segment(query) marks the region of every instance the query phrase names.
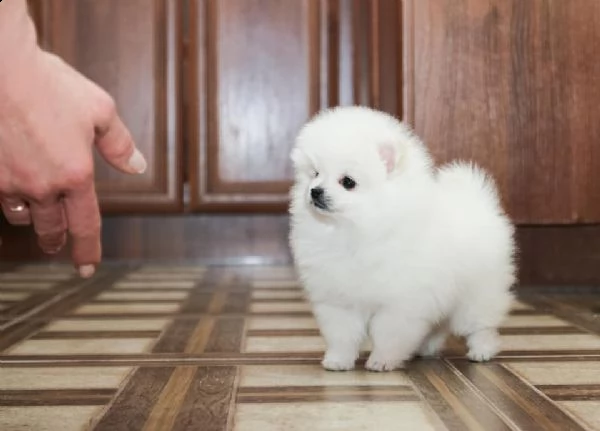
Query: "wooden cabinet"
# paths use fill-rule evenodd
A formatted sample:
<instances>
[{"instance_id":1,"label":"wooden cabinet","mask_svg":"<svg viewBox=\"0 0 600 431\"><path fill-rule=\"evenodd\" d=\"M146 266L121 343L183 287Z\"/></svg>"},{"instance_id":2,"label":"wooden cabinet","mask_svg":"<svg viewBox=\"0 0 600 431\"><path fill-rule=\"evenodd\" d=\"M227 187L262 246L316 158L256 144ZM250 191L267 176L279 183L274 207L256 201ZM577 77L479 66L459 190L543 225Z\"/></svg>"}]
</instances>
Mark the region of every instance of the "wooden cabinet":
<instances>
[{"instance_id":1,"label":"wooden cabinet","mask_svg":"<svg viewBox=\"0 0 600 431\"><path fill-rule=\"evenodd\" d=\"M151 165L146 175L137 178L116 173L103 163L97 162L98 186L104 210L148 212L183 209L184 185L189 185L186 212L242 212L285 211L292 174L289 153L298 129L319 109L334 105L361 104L382 109L408 121L430 146L438 163L457 158L472 159L493 173L511 217L520 224L568 224L600 221L600 42L600 2L593 0L287 0L33 0L44 44L108 90L116 99L121 113Z\"/></svg>"},{"instance_id":2,"label":"wooden cabinet","mask_svg":"<svg viewBox=\"0 0 600 431\"><path fill-rule=\"evenodd\" d=\"M192 209L202 211L282 211L286 209L292 176L289 154L298 130L318 110L331 106L358 103L376 106L396 114L401 111L401 63L400 2L396 0L301 0L286 2L278 0L191 0L190 40L187 75L189 105L187 127L190 139L190 184Z\"/></svg>"},{"instance_id":3,"label":"wooden cabinet","mask_svg":"<svg viewBox=\"0 0 600 431\"><path fill-rule=\"evenodd\" d=\"M190 175L191 205L194 210L282 210L285 206L292 173L289 155L294 136L305 121L325 104L322 96L328 92L327 58L321 47L323 32L321 3L317 0L302 0L287 2L276 0L190 0L191 21L187 79L189 86L189 114L187 123L190 139Z\"/></svg>"},{"instance_id":4,"label":"wooden cabinet","mask_svg":"<svg viewBox=\"0 0 600 431\"><path fill-rule=\"evenodd\" d=\"M405 116L432 148L437 160L442 161L458 157L474 159L491 171L497 180L510 215L520 224L538 224L600 222L600 40L600 2L592 0L555 1L543 0L406 0L404 22Z\"/></svg>"},{"instance_id":5,"label":"wooden cabinet","mask_svg":"<svg viewBox=\"0 0 600 431\"><path fill-rule=\"evenodd\" d=\"M180 12L181 2L177 0L34 0L29 2L33 8L39 30L41 44L49 50L56 53L92 80L107 90L115 99L122 118L129 128L136 143L148 160L148 171L142 176L131 176L119 173L99 159L95 164L97 188L102 208L106 212L152 212L173 211L182 209L181 130L181 103L180 76L181 62Z\"/></svg>"}]
</instances>

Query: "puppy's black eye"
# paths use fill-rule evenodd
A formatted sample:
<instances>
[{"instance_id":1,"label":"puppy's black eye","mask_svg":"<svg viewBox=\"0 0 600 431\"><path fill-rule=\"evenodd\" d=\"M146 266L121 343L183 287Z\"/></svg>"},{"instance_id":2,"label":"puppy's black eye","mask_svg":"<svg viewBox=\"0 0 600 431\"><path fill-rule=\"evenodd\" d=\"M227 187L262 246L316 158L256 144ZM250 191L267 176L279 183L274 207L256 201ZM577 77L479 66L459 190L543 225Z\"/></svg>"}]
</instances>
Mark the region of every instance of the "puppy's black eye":
<instances>
[{"instance_id":1,"label":"puppy's black eye","mask_svg":"<svg viewBox=\"0 0 600 431\"><path fill-rule=\"evenodd\" d=\"M345 176L341 179L340 180L340 184L347 190L351 190L355 188L357 184L356 183L353 179L347 176Z\"/></svg>"},{"instance_id":2,"label":"puppy's black eye","mask_svg":"<svg viewBox=\"0 0 600 431\"><path fill-rule=\"evenodd\" d=\"M319 176L319 172L318 171L314 171L313 174L313 175L315 178Z\"/></svg>"}]
</instances>

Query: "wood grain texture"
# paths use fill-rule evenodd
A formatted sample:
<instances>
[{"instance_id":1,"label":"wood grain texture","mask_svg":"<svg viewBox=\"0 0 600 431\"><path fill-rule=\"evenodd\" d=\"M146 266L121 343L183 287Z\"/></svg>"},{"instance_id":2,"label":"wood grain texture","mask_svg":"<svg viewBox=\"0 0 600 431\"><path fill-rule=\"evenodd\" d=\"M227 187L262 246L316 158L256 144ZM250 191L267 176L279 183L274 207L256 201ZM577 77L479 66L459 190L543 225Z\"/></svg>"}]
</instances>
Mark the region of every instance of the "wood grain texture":
<instances>
[{"instance_id":1,"label":"wood grain texture","mask_svg":"<svg viewBox=\"0 0 600 431\"><path fill-rule=\"evenodd\" d=\"M112 404L98 421L92 429L96 431L111 430L109 431L130 430L138 430L142 429L148 417L151 413L163 389L167 384L175 368L173 367L161 366L163 367L140 368L135 372L129 380L126 386L117 396Z\"/></svg>"},{"instance_id":2,"label":"wood grain texture","mask_svg":"<svg viewBox=\"0 0 600 431\"><path fill-rule=\"evenodd\" d=\"M600 221L600 196L599 177L600 151L596 144L600 138L600 128L598 124L600 89L600 45L593 42L600 39L600 3L590 0L562 2L546 0L460 0L407 0L404 17L406 104L405 117L432 148L437 161L442 162L458 157L475 160L495 176L510 215L518 222L535 224L593 222Z\"/></svg>"},{"instance_id":3,"label":"wood grain texture","mask_svg":"<svg viewBox=\"0 0 600 431\"><path fill-rule=\"evenodd\" d=\"M304 0L285 4L276 0L252 0L241 2L234 0L212 1L191 0L190 5L190 33L189 66L186 73L191 95L187 123L190 147L191 208L198 210L247 210L285 210L292 172L289 154L295 136L304 122L321 108L321 94L329 94L324 86L329 71L322 53L322 39L326 33L328 12L323 10L324 0Z\"/></svg>"},{"instance_id":4,"label":"wood grain texture","mask_svg":"<svg viewBox=\"0 0 600 431\"><path fill-rule=\"evenodd\" d=\"M235 318L222 318L218 319L204 350L210 353L229 353L240 352L244 330L244 318L239 317Z\"/></svg>"},{"instance_id":5,"label":"wood grain texture","mask_svg":"<svg viewBox=\"0 0 600 431\"><path fill-rule=\"evenodd\" d=\"M520 429L540 429L560 431L565 430L581 430L585 429L567 414L529 385L502 365L496 364L470 366L462 361L455 364L456 368L490 401L501 408L504 414Z\"/></svg>"},{"instance_id":6,"label":"wood grain texture","mask_svg":"<svg viewBox=\"0 0 600 431\"><path fill-rule=\"evenodd\" d=\"M554 401L595 401L600 400L600 385L596 384L579 384L575 385L536 385L537 389L541 390L544 394Z\"/></svg>"},{"instance_id":7,"label":"wood grain texture","mask_svg":"<svg viewBox=\"0 0 600 431\"><path fill-rule=\"evenodd\" d=\"M0 406L63 406L68 405L72 406L87 405L105 405L115 394L115 389L48 389L38 390L0 390Z\"/></svg>"},{"instance_id":8,"label":"wood grain texture","mask_svg":"<svg viewBox=\"0 0 600 431\"><path fill-rule=\"evenodd\" d=\"M190 385L192 382L196 371L196 367L176 367L171 376L167 384L163 389L144 426L143 431L154 431L171 430L173 426Z\"/></svg>"},{"instance_id":9,"label":"wood grain texture","mask_svg":"<svg viewBox=\"0 0 600 431\"><path fill-rule=\"evenodd\" d=\"M446 363L435 361L418 361L407 368L406 372L416 389L435 412L448 430L453 431L488 429L501 430L506 430L510 429L496 412L487 405L473 389L454 373Z\"/></svg>"},{"instance_id":10,"label":"wood grain texture","mask_svg":"<svg viewBox=\"0 0 600 431\"><path fill-rule=\"evenodd\" d=\"M148 161L148 171L142 175L126 175L113 170L98 154L95 160L96 184L102 209L106 212L117 211L173 211L182 208L181 141L181 101L180 78L181 56L180 14L181 2L174 0L133 1L101 0L58 0L54 1L30 0L39 23L41 44L47 49L57 54L114 97L121 117L131 132L136 144Z\"/></svg>"},{"instance_id":11,"label":"wood grain texture","mask_svg":"<svg viewBox=\"0 0 600 431\"><path fill-rule=\"evenodd\" d=\"M13 316L14 319L0 325L0 351L6 350L35 333L46 324L45 320L50 316L59 316L67 314L76 308L104 290L110 288L113 282L123 276L126 271L119 270L109 273L100 271L91 279L76 279L63 285L55 291L54 297L45 297L43 302L37 303L35 309L27 310L27 314ZM56 301L56 297L60 297L61 301Z\"/></svg>"},{"instance_id":12,"label":"wood grain texture","mask_svg":"<svg viewBox=\"0 0 600 431\"><path fill-rule=\"evenodd\" d=\"M341 386L330 385L326 386L273 386L245 387L239 388L236 404L251 403L257 404L270 403L304 403L325 402L329 403L350 402L401 402L406 401L419 402L420 398L412 387L406 385L366 386L357 386L347 385Z\"/></svg>"},{"instance_id":13,"label":"wood grain texture","mask_svg":"<svg viewBox=\"0 0 600 431\"><path fill-rule=\"evenodd\" d=\"M89 354L40 352L24 355L0 354L0 401L3 429L62 428L101 430L186 430L287 429L310 419L315 429L330 429L350 414L360 413L337 428L346 429L359 422L367 430L375 414L384 421L378 428L389 429L410 423L412 429L485 430L593 430L595 410L578 411L564 401L585 403L600 401L600 387L596 378L600 351L592 334L588 334L588 345L579 345L579 329L600 333L573 317L590 314L599 301L597 287L579 288L577 296L570 288L547 287L530 290L532 318L511 329L516 336L530 338L539 331L561 329L555 334L556 346L540 341L545 350L521 350L507 342L506 350L489 363L473 363L455 349L452 339L442 358L430 359L415 358L406 364L406 368L384 376L368 373L363 369L368 352L361 352L355 372L329 373L319 367L323 352L296 352L299 329L294 329L294 318L277 319L261 329L246 332L244 323L254 327L242 291L254 298L268 292L290 292L288 286L298 281L290 267L231 268L209 268L181 265L116 266L94 286L81 286L85 304L92 304L100 286L109 288L116 283L164 280L177 276L198 282L189 292L210 293L200 319L176 314L176 320L190 319L196 325L181 344L182 334L166 330L159 335L161 341L173 337L177 350L127 353L127 348ZM29 315L28 320L54 324L74 318L63 313L74 305L73 298L56 295L55 308ZM279 336L287 343L282 350L254 353L239 351L240 344L251 342L250 336ZM94 321L93 330L79 328L83 338L94 337L105 344L107 337L116 336L114 318L107 315L104 328ZM28 265L6 275L2 279L52 278L42 270ZM63 412L78 412L81 426L71 427L62 419ZM53 332L53 343L70 340L75 331ZM140 325L124 330L135 337L145 333ZM252 304L276 307L281 303L254 299ZM547 326L550 316L564 320L561 327ZM131 314L123 323L127 325L135 323ZM522 306L515 306L512 311L523 311ZM232 316L234 310L244 314ZM524 302L522 293L517 300Z\"/></svg>"},{"instance_id":14,"label":"wood grain texture","mask_svg":"<svg viewBox=\"0 0 600 431\"><path fill-rule=\"evenodd\" d=\"M227 429L228 421L233 395L235 379L237 371L236 367L222 366L224 367L199 367L190 385L172 429L174 431L192 430L215 431L221 431Z\"/></svg>"}]
</instances>

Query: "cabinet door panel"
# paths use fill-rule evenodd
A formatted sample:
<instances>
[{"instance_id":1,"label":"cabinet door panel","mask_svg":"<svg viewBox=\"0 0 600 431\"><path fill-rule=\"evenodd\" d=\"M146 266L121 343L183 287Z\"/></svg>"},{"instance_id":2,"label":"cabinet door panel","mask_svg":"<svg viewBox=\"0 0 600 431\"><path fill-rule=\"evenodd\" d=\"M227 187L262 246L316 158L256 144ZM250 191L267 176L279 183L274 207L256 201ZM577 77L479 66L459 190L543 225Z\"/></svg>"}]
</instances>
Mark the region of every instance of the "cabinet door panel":
<instances>
[{"instance_id":1,"label":"cabinet door panel","mask_svg":"<svg viewBox=\"0 0 600 431\"><path fill-rule=\"evenodd\" d=\"M115 98L120 115L130 130L136 143L149 162L146 174L135 176L122 174L109 167L97 154L95 163L97 188L102 208L106 211L151 211L174 210L181 207L181 175L180 102L179 73L181 61L180 52L179 0L174 0L32 0L31 4L36 12L42 46L57 54L103 88Z\"/></svg>"},{"instance_id":2,"label":"cabinet door panel","mask_svg":"<svg viewBox=\"0 0 600 431\"><path fill-rule=\"evenodd\" d=\"M326 3L318 0L302 0L290 2L275 0L192 0L188 78L190 85L188 126L191 148L190 166L192 205L194 209L213 210L281 210L286 206L292 171L289 155L295 136L303 123L327 103L327 80L326 49L321 49L325 39L321 20Z\"/></svg>"}]
</instances>

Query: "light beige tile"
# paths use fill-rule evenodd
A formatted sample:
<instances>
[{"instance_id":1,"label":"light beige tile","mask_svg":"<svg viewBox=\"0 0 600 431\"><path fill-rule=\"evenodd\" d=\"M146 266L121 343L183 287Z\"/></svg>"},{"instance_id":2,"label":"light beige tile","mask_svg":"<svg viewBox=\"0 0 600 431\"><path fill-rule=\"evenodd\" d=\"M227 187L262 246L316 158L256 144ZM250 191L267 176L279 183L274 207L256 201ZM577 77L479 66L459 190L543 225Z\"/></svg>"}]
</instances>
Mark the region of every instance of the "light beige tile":
<instances>
[{"instance_id":1,"label":"light beige tile","mask_svg":"<svg viewBox=\"0 0 600 431\"><path fill-rule=\"evenodd\" d=\"M54 273L38 273L40 274L25 272L11 272L7 273L0 273L0 280L7 281L49 281L63 281L72 278L75 274L61 273L60 272Z\"/></svg>"},{"instance_id":2,"label":"light beige tile","mask_svg":"<svg viewBox=\"0 0 600 431\"><path fill-rule=\"evenodd\" d=\"M276 329L319 329L316 320L312 317L270 317L254 316L247 319L248 325L248 329L253 330Z\"/></svg>"},{"instance_id":3,"label":"light beige tile","mask_svg":"<svg viewBox=\"0 0 600 431\"><path fill-rule=\"evenodd\" d=\"M249 272L256 278L263 277L267 278L275 276L281 277L284 276L290 278L296 278L294 268L290 266L263 266L257 265L249 268Z\"/></svg>"},{"instance_id":4,"label":"light beige tile","mask_svg":"<svg viewBox=\"0 0 600 431\"><path fill-rule=\"evenodd\" d=\"M318 366L241 366L240 386L245 387L293 386L322 386L337 385L342 386L347 385L360 386L383 385L411 385L409 379L402 372L386 373L371 373L359 371L355 372L338 373L327 371Z\"/></svg>"},{"instance_id":5,"label":"light beige tile","mask_svg":"<svg viewBox=\"0 0 600 431\"><path fill-rule=\"evenodd\" d=\"M0 290L0 301L19 301L24 299L28 297L32 293L28 292L15 292L11 291L9 292Z\"/></svg>"},{"instance_id":6,"label":"light beige tile","mask_svg":"<svg viewBox=\"0 0 600 431\"><path fill-rule=\"evenodd\" d=\"M514 310L528 310L532 309L532 307L520 301L516 301L516 300L512 302L511 308Z\"/></svg>"},{"instance_id":7,"label":"light beige tile","mask_svg":"<svg viewBox=\"0 0 600 431\"><path fill-rule=\"evenodd\" d=\"M172 320L168 319L83 319L71 320L66 319L54 321L44 328L43 332L68 331L110 331L161 330Z\"/></svg>"},{"instance_id":8,"label":"light beige tile","mask_svg":"<svg viewBox=\"0 0 600 431\"><path fill-rule=\"evenodd\" d=\"M511 363L505 364L510 368L530 382L535 385L560 384L564 385L577 384L600 384L600 362L591 362L551 362Z\"/></svg>"},{"instance_id":9,"label":"light beige tile","mask_svg":"<svg viewBox=\"0 0 600 431\"><path fill-rule=\"evenodd\" d=\"M32 407L0 407L0 429L6 431L81 431L87 429L90 422L101 410L103 406L58 406L56 407L38 406Z\"/></svg>"},{"instance_id":10,"label":"light beige tile","mask_svg":"<svg viewBox=\"0 0 600 431\"><path fill-rule=\"evenodd\" d=\"M591 430L600 430L600 401L561 401L557 403L565 409L575 419L586 424Z\"/></svg>"},{"instance_id":11,"label":"light beige tile","mask_svg":"<svg viewBox=\"0 0 600 431\"><path fill-rule=\"evenodd\" d=\"M570 323L568 322L549 315L531 316L524 315L522 316L508 316L506 320L502 324L503 327L533 327L537 326L544 327L552 327L570 325Z\"/></svg>"},{"instance_id":12,"label":"light beige tile","mask_svg":"<svg viewBox=\"0 0 600 431\"><path fill-rule=\"evenodd\" d=\"M166 302L162 303L139 303L117 304L87 304L75 309L74 314L78 315L97 314L133 314L156 313L174 313L178 311L180 307L180 302Z\"/></svg>"},{"instance_id":13,"label":"light beige tile","mask_svg":"<svg viewBox=\"0 0 600 431\"><path fill-rule=\"evenodd\" d=\"M559 351L563 350L594 349L600 349L600 337L590 334L554 334L552 335L505 335L501 336L502 346L502 350L522 350L526 351L545 350L552 350Z\"/></svg>"},{"instance_id":14,"label":"light beige tile","mask_svg":"<svg viewBox=\"0 0 600 431\"><path fill-rule=\"evenodd\" d=\"M154 342L154 338L124 338L122 339L30 339L18 344L8 351L10 355L40 355L71 354L75 355L82 354L123 354L144 353Z\"/></svg>"},{"instance_id":15,"label":"light beige tile","mask_svg":"<svg viewBox=\"0 0 600 431\"><path fill-rule=\"evenodd\" d=\"M252 293L252 298L255 299L305 299L305 296L302 290L298 289L294 290L274 290L254 290Z\"/></svg>"},{"instance_id":16,"label":"light beige tile","mask_svg":"<svg viewBox=\"0 0 600 431\"><path fill-rule=\"evenodd\" d=\"M17 268L17 272L26 273L34 273L38 274L53 273L65 273L73 275L76 273L72 265L58 264L41 265L39 264L32 264L30 265L24 265Z\"/></svg>"},{"instance_id":17,"label":"light beige tile","mask_svg":"<svg viewBox=\"0 0 600 431\"><path fill-rule=\"evenodd\" d=\"M281 280L254 280L251 285L255 288L260 288L264 289L269 288L295 288L300 289L301 287L298 281L294 279L285 279Z\"/></svg>"},{"instance_id":18,"label":"light beige tile","mask_svg":"<svg viewBox=\"0 0 600 431\"><path fill-rule=\"evenodd\" d=\"M250 303L250 311L256 313L274 313L297 312L306 312L310 313L312 309L309 303L303 302L260 302L256 303Z\"/></svg>"},{"instance_id":19,"label":"light beige tile","mask_svg":"<svg viewBox=\"0 0 600 431\"><path fill-rule=\"evenodd\" d=\"M153 265L147 265L135 271L137 273L181 273L204 274L207 270L207 268L202 266L195 266L191 265L187 266Z\"/></svg>"},{"instance_id":20,"label":"light beige tile","mask_svg":"<svg viewBox=\"0 0 600 431\"><path fill-rule=\"evenodd\" d=\"M0 289L4 288L19 289L23 289L23 291L27 291L34 290L34 291L47 289L56 285L58 283L55 281L21 281L6 281L0 280Z\"/></svg>"},{"instance_id":21,"label":"light beige tile","mask_svg":"<svg viewBox=\"0 0 600 431\"><path fill-rule=\"evenodd\" d=\"M48 389L81 389L118 388L121 383L132 369L131 367L48 367L34 368L29 367L25 368L0 368L0 390L25 390Z\"/></svg>"},{"instance_id":22,"label":"light beige tile","mask_svg":"<svg viewBox=\"0 0 600 431\"><path fill-rule=\"evenodd\" d=\"M172 291L141 291L131 292L111 291L103 292L94 299L103 300L183 300L189 295L188 291L174 290Z\"/></svg>"},{"instance_id":23,"label":"light beige tile","mask_svg":"<svg viewBox=\"0 0 600 431\"><path fill-rule=\"evenodd\" d=\"M197 281L201 279L202 275L197 274L193 273L166 273L168 272L160 273L153 273L147 272L145 273L141 272L139 273L131 273L126 275L125 278L129 280L138 280L151 281L159 279L162 280L176 281L179 280L193 280Z\"/></svg>"},{"instance_id":24,"label":"light beige tile","mask_svg":"<svg viewBox=\"0 0 600 431\"><path fill-rule=\"evenodd\" d=\"M348 430L357 431L388 430L415 430L424 431L436 429L434 419L427 409L419 402L390 402L386 403L372 402L347 402L343 403L246 404L241 404L236 407L234 431L303 431L307 430L316 431L344 431Z\"/></svg>"},{"instance_id":25,"label":"light beige tile","mask_svg":"<svg viewBox=\"0 0 600 431\"><path fill-rule=\"evenodd\" d=\"M322 338L317 336L284 336L280 337L276 336L256 337L250 336L252 337L247 337L245 348L246 352L317 352L325 351L325 344Z\"/></svg>"},{"instance_id":26,"label":"light beige tile","mask_svg":"<svg viewBox=\"0 0 600 431\"><path fill-rule=\"evenodd\" d=\"M112 288L121 289L139 289L141 290L150 288L187 289L191 289L195 287L198 281L190 280L143 280L138 280L136 281L120 281L114 284Z\"/></svg>"}]
</instances>

